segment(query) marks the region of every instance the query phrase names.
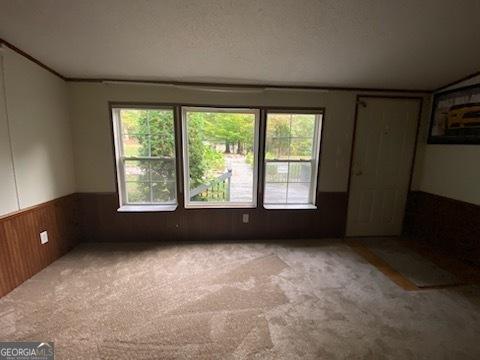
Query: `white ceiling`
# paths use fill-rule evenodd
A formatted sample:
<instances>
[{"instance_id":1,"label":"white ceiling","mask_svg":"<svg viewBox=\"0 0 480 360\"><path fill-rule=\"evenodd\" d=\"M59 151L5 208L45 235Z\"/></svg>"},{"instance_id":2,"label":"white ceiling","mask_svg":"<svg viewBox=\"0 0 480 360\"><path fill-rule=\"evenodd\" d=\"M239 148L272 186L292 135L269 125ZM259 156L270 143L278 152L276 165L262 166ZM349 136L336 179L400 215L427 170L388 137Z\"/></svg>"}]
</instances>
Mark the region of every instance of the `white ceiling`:
<instances>
[{"instance_id":1,"label":"white ceiling","mask_svg":"<svg viewBox=\"0 0 480 360\"><path fill-rule=\"evenodd\" d=\"M415 89L434 89L480 69L480 0L474 0L186 0L29 0L0 0L0 36L67 77L140 79L177 81L243 83Z\"/></svg>"}]
</instances>

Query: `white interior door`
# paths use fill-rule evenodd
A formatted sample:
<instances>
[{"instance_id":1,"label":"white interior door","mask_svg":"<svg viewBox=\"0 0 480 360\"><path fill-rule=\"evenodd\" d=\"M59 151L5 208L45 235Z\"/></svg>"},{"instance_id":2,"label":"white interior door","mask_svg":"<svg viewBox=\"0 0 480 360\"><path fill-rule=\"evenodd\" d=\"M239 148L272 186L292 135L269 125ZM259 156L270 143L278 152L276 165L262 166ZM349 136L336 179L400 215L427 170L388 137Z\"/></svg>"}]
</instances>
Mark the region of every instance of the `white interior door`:
<instances>
[{"instance_id":1,"label":"white interior door","mask_svg":"<svg viewBox=\"0 0 480 360\"><path fill-rule=\"evenodd\" d=\"M401 234L412 163L420 103L419 99L377 98L364 97L360 99L358 106L355 141L351 174L346 236L395 236Z\"/></svg>"}]
</instances>

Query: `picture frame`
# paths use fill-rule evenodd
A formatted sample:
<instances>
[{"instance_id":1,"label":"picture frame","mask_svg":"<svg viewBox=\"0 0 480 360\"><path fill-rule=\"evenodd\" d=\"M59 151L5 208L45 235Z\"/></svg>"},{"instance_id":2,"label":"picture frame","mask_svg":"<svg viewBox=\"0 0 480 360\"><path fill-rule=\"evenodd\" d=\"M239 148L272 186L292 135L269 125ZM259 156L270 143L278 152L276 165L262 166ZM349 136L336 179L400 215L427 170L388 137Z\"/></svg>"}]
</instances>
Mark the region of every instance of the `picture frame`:
<instances>
[{"instance_id":1,"label":"picture frame","mask_svg":"<svg viewBox=\"0 0 480 360\"><path fill-rule=\"evenodd\" d=\"M431 115L428 140L427 144L480 144L480 84L477 84L453 89L434 94Z\"/></svg>"}]
</instances>

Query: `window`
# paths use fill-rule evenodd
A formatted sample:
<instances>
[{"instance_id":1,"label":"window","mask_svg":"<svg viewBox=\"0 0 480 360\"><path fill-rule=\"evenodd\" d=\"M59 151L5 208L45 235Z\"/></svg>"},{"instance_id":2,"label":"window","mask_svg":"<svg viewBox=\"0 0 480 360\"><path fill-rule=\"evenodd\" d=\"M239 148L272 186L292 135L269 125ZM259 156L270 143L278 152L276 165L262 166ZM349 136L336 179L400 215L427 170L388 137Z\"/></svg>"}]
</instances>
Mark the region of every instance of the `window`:
<instances>
[{"instance_id":1,"label":"window","mask_svg":"<svg viewBox=\"0 0 480 360\"><path fill-rule=\"evenodd\" d=\"M177 205L176 135L175 130L175 113L181 110L182 126L184 197L186 208L218 208L257 207L257 195L260 110L251 108L228 108L164 106L112 106L118 188L120 205L119 211L173 211ZM265 208L315 208L320 142L323 115L320 111L268 110L266 115L265 150L260 153L264 158L263 200Z\"/></svg>"},{"instance_id":2,"label":"window","mask_svg":"<svg viewBox=\"0 0 480 360\"><path fill-rule=\"evenodd\" d=\"M264 204L266 208L306 208L315 206L316 186L320 140L322 114L295 112L276 112L267 112L266 146L265 151L265 171Z\"/></svg>"},{"instance_id":3,"label":"window","mask_svg":"<svg viewBox=\"0 0 480 360\"><path fill-rule=\"evenodd\" d=\"M256 207L258 141L259 111L254 109L233 109L187 107L182 108L183 128L185 191L185 207Z\"/></svg>"},{"instance_id":4,"label":"window","mask_svg":"<svg viewBox=\"0 0 480 360\"><path fill-rule=\"evenodd\" d=\"M175 147L174 112L173 108L112 108L113 115L116 161L120 202L120 210L139 210L143 211L164 210L173 210L176 205L176 180Z\"/></svg>"}]
</instances>

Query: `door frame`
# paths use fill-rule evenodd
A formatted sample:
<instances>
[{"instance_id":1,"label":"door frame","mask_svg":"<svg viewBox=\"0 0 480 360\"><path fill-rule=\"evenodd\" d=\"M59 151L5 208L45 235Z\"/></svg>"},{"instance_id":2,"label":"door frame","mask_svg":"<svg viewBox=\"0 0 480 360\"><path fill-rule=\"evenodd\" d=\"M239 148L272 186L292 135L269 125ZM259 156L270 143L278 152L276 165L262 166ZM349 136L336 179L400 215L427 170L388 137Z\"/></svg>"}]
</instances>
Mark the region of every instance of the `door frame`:
<instances>
[{"instance_id":1,"label":"door frame","mask_svg":"<svg viewBox=\"0 0 480 360\"><path fill-rule=\"evenodd\" d=\"M415 164L420 127L423 108L423 96L412 96L390 95L365 95L357 94L356 96L354 117L353 132L350 154L350 159L348 177L347 194L346 192L347 199L345 213L345 222L343 232L343 237L347 239L346 232L348 217L348 211L350 203L350 193L352 176L351 176L354 152L356 142L356 138L358 121L358 110L359 106L363 106L361 98L395 99L404 100L417 100L419 105L419 109L416 121L416 131L414 143L413 156L411 161L409 179L407 191L407 200L408 198L408 193L410 193L413 179L413 172ZM373 237L371 236L355 236L358 237Z\"/></svg>"}]
</instances>

